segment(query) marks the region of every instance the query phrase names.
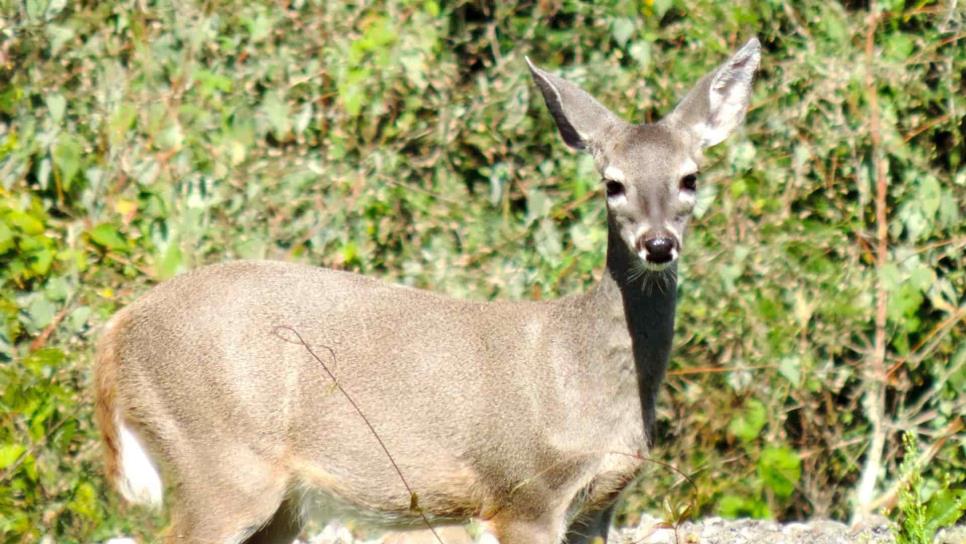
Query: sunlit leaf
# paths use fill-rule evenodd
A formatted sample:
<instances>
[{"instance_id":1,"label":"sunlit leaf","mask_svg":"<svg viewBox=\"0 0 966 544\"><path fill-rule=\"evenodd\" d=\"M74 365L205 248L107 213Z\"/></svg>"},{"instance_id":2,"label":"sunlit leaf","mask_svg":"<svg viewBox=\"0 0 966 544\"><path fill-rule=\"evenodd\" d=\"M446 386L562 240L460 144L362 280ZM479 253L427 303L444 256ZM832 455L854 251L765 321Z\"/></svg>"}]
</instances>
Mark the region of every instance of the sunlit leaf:
<instances>
[{"instance_id":1,"label":"sunlit leaf","mask_svg":"<svg viewBox=\"0 0 966 544\"><path fill-rule=\"evenodd\" d=\"M54 165L59 171L62 183L65 189L69 190L75 177L80 170L81 166L82 145L77 138L65 132L58 140L53 150L52 156Z\"/></svg>"},{"instance_id":2,"label":"sunlit leaf","mask_svg":"<svg viewBox=\"0 0 966 544\"><path fill-rule=\"evenodd\" d=\"M743 410L735 417L730 422L728 428L729 432L745 442L749 442L757 438L767 421L766 408L761 402L755 399L748 399L744 404Z\"/></svg>"},{"instance_id":3,"label":"sunlit leaf","mask_svg":"<svg viewBox=\"0 0 966 544\"><path fill-rule=\"evenodd\" d=\"M117 251L125 251L128 246L126 241L115 226L109 223L103 223L88 231L92 241L104 248Z\"/></svg>"},{"instance_id":4,"label":"sunlit leaf","mask_svg":"<svg viewBox=\"0 0 966 544\"><path fill-rule=\"evenodd\" d=\"M766 486L770 487L778 497L788 497L794 492L795 488L801 477L801 460L797 452L785 446L769 447L764 449L758 462L758 474Z\"/></svg>"}]
</instances>

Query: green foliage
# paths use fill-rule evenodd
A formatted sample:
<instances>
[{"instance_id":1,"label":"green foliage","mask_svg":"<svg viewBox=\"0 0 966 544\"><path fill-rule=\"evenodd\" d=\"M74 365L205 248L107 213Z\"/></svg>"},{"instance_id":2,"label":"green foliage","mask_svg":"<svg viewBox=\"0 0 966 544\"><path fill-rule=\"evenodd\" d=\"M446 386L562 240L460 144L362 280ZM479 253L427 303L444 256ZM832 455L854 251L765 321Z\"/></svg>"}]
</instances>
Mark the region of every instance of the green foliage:
<instances>
[{"instance_id":1,"label":"green foliage","mask_svg":"<svg viewBox=\"0 0 966 544\"><path fill-rule=\"evenodd\" d=\"M762 450L758 463L758 475L765 486L779 498L788 498L793 492L801 477L801 461L798 454L787 446L780 447L767 447Z\"/></svg>"},{"instance_id":2,"label":"green foliage","mask_svg":"<svg viewBox=\"0 0 966 544\"><path fill-rule=\"evenodd\" d=\"M766 408L762 402L755 399L748 399L745 403L744 409L736 413L728 427L729 433L737 437L744 443L748 443L753 441L757 438L767 422Z\"/></svg>"},{"instance_id":3,"label":"green foliage","mask_svg":"<svg viewBox=\"0 0 966 544\"><path fill-rule=\"evenodd\" d=\"M669 499L675 513L794 518L817 514L845 517L871 425L861 405L873 341L876 285L886 290L889 428L912 428L936 444L933 461L917 471L924 490L941 488L942 475L966 469L961 427L966 379L966 262L964 133L964 14L941 3L880 2L871 65L864 54L870 15L862 3L656 0L517 4L391 0L370 4L298 0L288 3L215 1L0 2L0 533L5 541L89 542L120 534L153 534L160 520L120 505L100 476L99 449L91 421L90 352L99 324L152 284L208 262L234 258L290 259L351 270L473 299L552 297L587 289L602 265L605 219L592 159L566 151L529 79L522 55L577 82L628 119L654 121L699 78L752 33L764 43L763 65L745 130L709 153L682 265L676 349L659 415L661 448L651 454L694 475L698 490L676 487L676 474L654 464L625 505L625 518ZM873 77L880 115L880 155L888 168L888 263L876 266L875 176L867 73ZM897 478L901 447L890 434L885 458L886 478ZM921 500L952 505L938 491Z\"/></svg>"},{"instance_id":4,"label":"green foliage","mask_svg":"<svg viewBox=\"0 0 966 544\"><path fill-rule=\"evenodd\" d=\"M910 433L905 433L903 436L904 456L900 469L900 485L897 508L893 530L897 544L931 544L940 529L954 525L958 521L966 514L966 490L960 486L966 478L961 471L955 478L945 473L938 486L933 482L924 482L921 473L922 469L917 439Z\"/></svg>"}]
</instances>

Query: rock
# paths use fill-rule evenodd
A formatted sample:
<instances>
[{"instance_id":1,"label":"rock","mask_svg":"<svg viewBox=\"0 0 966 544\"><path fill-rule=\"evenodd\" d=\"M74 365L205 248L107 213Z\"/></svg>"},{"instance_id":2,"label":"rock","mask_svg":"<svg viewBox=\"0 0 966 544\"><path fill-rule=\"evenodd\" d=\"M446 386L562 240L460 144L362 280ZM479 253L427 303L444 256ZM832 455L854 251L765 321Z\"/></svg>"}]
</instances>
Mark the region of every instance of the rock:
<instances>
[{"instance_id":1,"label":"rock","mask_svg":"<svg viewBox=\"0 0 966 544\"><path fill-rule=\"evenodd\" d=\"M636 542L640 544L753 544L761 543L776 544L895 544L887 523L855 528L851 528L842 523L829 520L820 520L782 524L766 520L727 520L720 518L709 518L681 523L676 527L669 527L659 519L645 516L637 527L619 531L619 542Z\"/></svg>"},{"instance_id":2,"label":"rock","mask_svg":"<svg viewBox=\"0 0 966 544\"><path fill-rule=\"evenodd\" d=\"M966 544L966 525L944 529L939 532L933 544Z\"/></svg>"}]
</instances>

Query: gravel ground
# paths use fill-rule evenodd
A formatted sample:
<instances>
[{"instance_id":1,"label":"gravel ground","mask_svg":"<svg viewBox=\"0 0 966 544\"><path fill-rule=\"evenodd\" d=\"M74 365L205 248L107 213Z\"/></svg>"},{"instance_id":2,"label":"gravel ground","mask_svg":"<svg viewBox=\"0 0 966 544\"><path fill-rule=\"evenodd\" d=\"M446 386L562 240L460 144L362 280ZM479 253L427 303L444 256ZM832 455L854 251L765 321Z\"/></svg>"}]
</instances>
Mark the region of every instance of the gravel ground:
<instances>
[{"instance_id":1,"label":"gravel ground","mask_svg":"<svg viewBox=\"0 0 966 544\"><path fill-rule=\"evenodd\" d=\"M846 544L851 543L874 544L895 544L886 519L878 519L862 526L850 527L843 523L827 520L781 524L773 521L755 520L726 520L719 518L708 518L697 522L687 522L675 529L653 529L653 524L659 520L650 520L651 528L647 519L639 528L622 531L621 537L630 542L638 542L642 544L747 544L758 543L793 544Z\"/></svg>"},{"instance_id":2,"label":"gravel ground","mask_svg":"<svg viewBox=\"0 0 966 544\"><path fill-rule=\"evenodd\" d=\"M686 522L675 528L665 528L659 519L646 516L636 528L612 529L608 542L613 544L896 544L886 518L874 518L864 524L851 527L843 523L827 520L819 520L782 524L777 522L760 520L729 520L714 518ZM437 544L436 540L426 531L411 533L398 533L388 538L377 540L354 540L347 529L337 526L330 526L318 536L304 544ZM495 539L488 535L470 539L461 528L440 530L444 544L497 544ZM942 532L935 540L933 544L966 544L966 525Z\"/></svg>"},{"instance_id":3,"label":"gravel ground","mask_svg":"<svg viewBox=\"0 0 966 544\"><path fill-rule=\"evenodd\" d=\"M886 518L875 518L863 525L851 527L843 523L827 520L780 524L772 521L754 520L729 520L714 518L686 522L675 528L665 528L659 519L646 516L636 528L612 529L609 544L896 544ZM438 544L427 530L408 533L396 533L387 537L371 540L356 538L344 527L331 524L316 536L301 544ZM440 528L440 536L445 544L499 544L488 533L472 539L462 528ZM966 525L940 532L933 544L966 544ZM104 544L136 544L133 539L117 538Z\"/></svg>"}]
</instances>

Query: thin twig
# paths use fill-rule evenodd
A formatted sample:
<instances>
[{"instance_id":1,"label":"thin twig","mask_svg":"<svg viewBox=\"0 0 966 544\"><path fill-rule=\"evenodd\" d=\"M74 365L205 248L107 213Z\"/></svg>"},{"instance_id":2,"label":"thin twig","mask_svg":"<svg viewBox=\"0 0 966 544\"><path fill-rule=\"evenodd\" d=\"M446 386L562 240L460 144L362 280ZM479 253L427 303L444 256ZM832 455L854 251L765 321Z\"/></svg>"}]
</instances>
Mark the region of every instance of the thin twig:
<instances>
[{"instance_id":1,"label":"thin twig","mask_svg":"<svg viewBox=\"0 0 966 544\"><path fill-rule=\"evenodd\" d=\"M706 367L688 368L668 371L666 376L681 376L699 374L724 373L778 368L778 365L749 365L747 366L725 367Z\"/></svg>"},{"instance_id":2,"label":"thin twig","mask_svg":"<svg viewBox=\"0 0 966 544\"><path fill-rule=\"evenodd\" d=\"M897 370L910 361L917 364L927 357L935 348L940 340L961 320L966 319L966 306L963 306L939 323L928 333L911 349L907 355L900 358L889 367L886 375L889 379ZM927 346L925 345L931 342L935 337L937 341Z\"/></svg>"},{"instance_id":3,"label":"thin twig","mask_svg":"<svg viewBox=\"0 0 966 544\"><path fill-rule=\"evenodd\" d=\"M934 118L911 130L903 136L903 143L907 143L922 133L936 126L944 123L951 119L952 115L948 113L935 118Z\"/></svg>"},{"instance_id":4,"label":"thin twig","mask_svg":"<svg viewBox=\"0 0 966 544\"><path fill-rule=\"evenodd\" d=\"M52 334L71 310L71 304L69 301L53 318L51 321L29 345L29 350L32 352L36 351L44 347Z\"/></svg>"},{"instance_id":5,"label":"thin twig","mask_svg":"<svg viewBox=\"0 0 966 544\"><path fill-rule=\"evenodd\" d=\"M362 410L337 379L332 371L293 327L283 325L273 328L273 334L285 342L301 345L319 364L338 390L346 399L363 421L384 452L410 497L410 510L416 512L433 535L439 544L445 544L434 528L418 503L418 497L404 476L399 466L376 430ZM298 341L294 342L280 334L280 330L286 330L294 334ZM331 346L321 346L328 351L333 362L337 359Z\"/></svg>"}]
</instances>

